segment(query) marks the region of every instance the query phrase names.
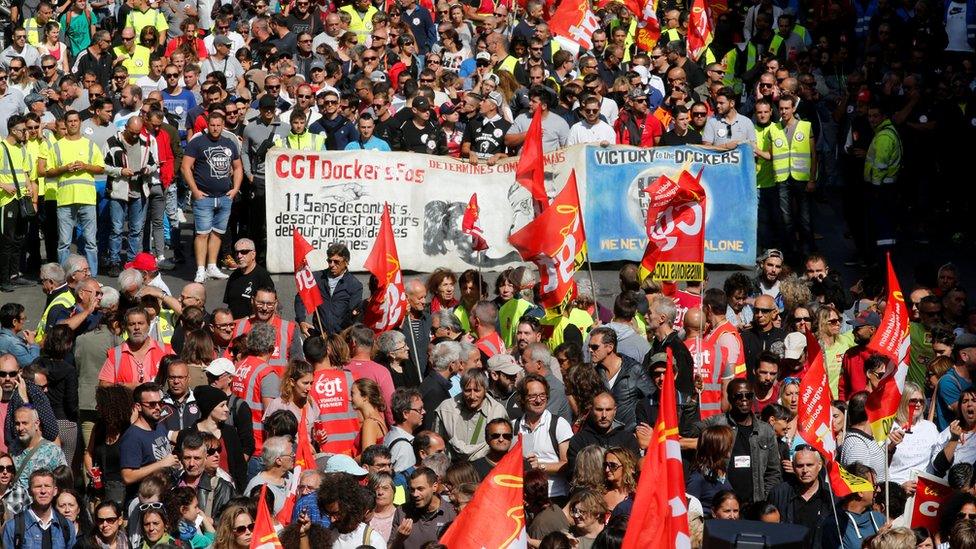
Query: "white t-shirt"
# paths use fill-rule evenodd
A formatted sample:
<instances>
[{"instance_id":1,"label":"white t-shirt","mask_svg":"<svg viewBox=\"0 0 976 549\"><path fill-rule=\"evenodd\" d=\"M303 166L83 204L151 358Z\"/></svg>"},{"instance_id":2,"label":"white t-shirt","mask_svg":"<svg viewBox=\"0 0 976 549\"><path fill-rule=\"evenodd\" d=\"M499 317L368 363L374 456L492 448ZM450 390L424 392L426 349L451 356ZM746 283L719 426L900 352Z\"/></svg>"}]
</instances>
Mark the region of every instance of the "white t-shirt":
<instances>
[{"instance_id":1,"label":"white t-shirt","mask_svg":"<svg viewBox=\"0 0 976 549\"><path fill-rule=\"evenodd\" d=\"M939 432L934 423L926 420L919 420L912 428L910 433L906 433L902 442L896 447L889 466L889 481L901 484L911 479L913 471L924 472L928 471L933 457L943 447L939 443ZM893 427L901 429L896 423Z\"/></svg>"},{"instance_id":2,"label":"white t-shirt","mask_svg":"<svg viewBox=\"0 0 976 549\"><path fill-rule=\"evenodd\" d=\"M953 464L958 463L973 463L976 459L976 432L962 432L959 443L956 447L953 458ZM938 441L938 446L940 450L948 443L951 437L949 427L940 433Z\"/></svg>"},{"instance_id":3,"label":"white t-shirt","mask_svg":"<svg viewBox=\"0 0 976 549\"><path fill-rule=\"evenodd\" d=\"M554 418L549 411L545 409L536 428L531 430L522 417L518 422L520 434L522 438L523 448L523 456L527 458L535 453L540 463L559 463L559 457L558 448L554 448L549 434L551 422ZM569 494L569 485L563 474L553 475L549 474L549 497L562 496ZM556 441L560 444L571 439L573 435L572 427L563 417L555 417L556 423Z\"/></svg>"},{"instance_id":4,"label":"white t-shirt","mask_svg":"<svg viewBox=\"0 0 976 549\"><path fill-rule=\"evenodd\" d=\"M379 532L375 530L371 530L368 544L363 543L366 532L367 525L361 522L358 527L352 532L345 534L340 534L332 546L333 549L355 549L363 545L367 545L376 549L386 549L387 543Z\"/></svg>"},{"instance_id":5,"label":"white t-shirt","mask_svg":"<svg viewBox=\"0 0 976 549\"><path fill-rule=\"evenodd\" d=\"M136 79L135 85L141 88L144 98L154 91L162 91L167 88L165 80L162 76L158 80L154 81L147 75Z\"/></svg>"},{"instance_id":6,"label":"white t-shirt","mask_svg":"<svg viewBox=\"0 0 976 549\"><path fill-rule=\"evenodd\" d=\"M948 38L948 43L945 51L974 52L968 41L967 30L967 2L950 2L950 4L946 13L946 31Z\"/></svg>"},{"instance_id":7,"label":"white t-shirt","mask_svg":"<svg viewBox=\"0 0 976 549\"><path fill-rule=\"evenodd\" d=\"M616 141L616 136L612 127L607 123L599 119L596 124L590 125L585 121L581 121L574 124L570 130L567 146L571 146L577 144L598 144L605 141L613 145Z\"/></svg>"}]
</instances>

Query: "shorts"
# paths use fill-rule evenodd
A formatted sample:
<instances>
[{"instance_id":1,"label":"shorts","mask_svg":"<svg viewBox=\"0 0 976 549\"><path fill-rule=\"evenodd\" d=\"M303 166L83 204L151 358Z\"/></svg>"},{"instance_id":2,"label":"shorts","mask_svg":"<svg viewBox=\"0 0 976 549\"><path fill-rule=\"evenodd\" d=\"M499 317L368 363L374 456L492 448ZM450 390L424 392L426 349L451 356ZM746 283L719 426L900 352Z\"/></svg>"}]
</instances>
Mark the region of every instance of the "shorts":
<instances>
[{"instance_id":1,"label":"shorts","mask_svg":"<svg viewBox=\"0 0 976 549\"><path fill-rule=\"evenodd\" d=\"M217 197L206 197L202 199L192 201L192 210L194 218L194 226L195 234L208 234L212 232L223 235L226 231L231 210L232 200L229 196L224 195Z\"/></svg>"}]
</instances>

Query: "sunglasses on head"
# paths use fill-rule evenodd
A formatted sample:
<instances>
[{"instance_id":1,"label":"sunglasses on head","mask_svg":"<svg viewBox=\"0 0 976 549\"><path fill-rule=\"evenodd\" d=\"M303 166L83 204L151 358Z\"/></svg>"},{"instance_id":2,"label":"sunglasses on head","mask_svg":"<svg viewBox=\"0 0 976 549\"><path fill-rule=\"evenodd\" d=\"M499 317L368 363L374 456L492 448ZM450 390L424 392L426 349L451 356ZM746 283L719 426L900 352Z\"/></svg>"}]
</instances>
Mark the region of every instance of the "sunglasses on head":
<instances>
[{"instance_id":1,"label":"sunglasses on head","mask_svg":"<svg viewBox=\"0 0 976 549\"><path fill-rule=\"evenodd\" d=\"M152 509L163 509L164 507L163 503L159 502L152 502L148 503L139 504L138 509L143 512Z\"/></svg>"}]
</instances>

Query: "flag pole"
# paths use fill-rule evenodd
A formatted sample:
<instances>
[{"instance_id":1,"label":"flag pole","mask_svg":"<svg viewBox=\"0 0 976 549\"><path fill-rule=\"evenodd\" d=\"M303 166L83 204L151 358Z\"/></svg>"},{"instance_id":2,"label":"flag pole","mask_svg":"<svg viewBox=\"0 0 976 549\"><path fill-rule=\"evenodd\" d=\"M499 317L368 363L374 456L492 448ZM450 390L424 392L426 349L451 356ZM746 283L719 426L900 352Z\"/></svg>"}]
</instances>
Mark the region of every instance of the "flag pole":
<instances>
[{"instance_id":1,"label":"flag pole","mask_svg":"<svg viewBox=\"0 0 976 549\"><path fill-rule=\"evenodd\" d=\"M417 345L412 328L412 323L411 312L408 305L408 309L406 317L408 328L408 332L411 340L414 357L414 363L418 373L418 379L423 380L423 375L421 370L421 366L419 362L419 355L417 351Z\"/></svg>"},{"instance_id":2,"label":"flag pole","mask_svg":"<svg viewBox=\"0 0 976 549\"><path fill-rule=\"evenodd\" d=\"M886 520L890 520L890 513L889 509L890 503L890 491L888 486L889 470L889 463L888 448L890 445L890 441L885 441L885 481L884 485L885 493L885 514Z\"/></svg>"},{"instance_id":3,"label":"flag pole","mask_svg":"<svg viewBox=\"0 0 976 549\"><path fill-rule=\"evenodd\" d=\"M592 314L592 317L595 322L599 323L599 305L597 297L597 289L594 278L591 262L589 258L588 252L586 262L587 264L588 276L593 294L594 304L594 310Z\"/></svg>"},{"instance_id":4,"label":"flag pole","mask_svg":"<svg viewBox=\"0 0 976 549\"><path fill-rule=\"evenodd\" d=\"M317 323L320 334L323 338L327 335L323 327L323 325L317 306L314 311L314 315Z\"/></svg>"},{"instance_id":5,"label":"flag pole","mask_svg":"<svg viewBox=\"0 0 976 549\"><path fill-rule=\"evenodd\" d=\"M840 527L836 504L833 491L830 480L830 474L828 470L825 475L826 482L831 502L831 507L835 521L835 526L837 530L838 538L843 543L843 535ZM830 463L826 463L828 468L830 467Z\"/></svg>"}]
</instances>

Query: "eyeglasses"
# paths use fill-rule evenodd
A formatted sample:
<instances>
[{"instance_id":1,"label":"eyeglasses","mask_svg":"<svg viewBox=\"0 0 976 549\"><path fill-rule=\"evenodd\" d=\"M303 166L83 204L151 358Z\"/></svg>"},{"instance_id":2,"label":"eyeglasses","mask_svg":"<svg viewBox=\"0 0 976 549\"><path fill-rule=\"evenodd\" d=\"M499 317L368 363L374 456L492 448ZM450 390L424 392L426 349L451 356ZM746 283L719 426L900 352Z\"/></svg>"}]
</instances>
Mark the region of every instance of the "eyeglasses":
<instances>
[{"instance_id":1,"label":"eyeglasses","mask_svg":"<svg viewBox=\"0 0 976 549\"><path fill-rule=\"evenodd\" d=\"M424 414L425 410L422 406L421 408L409 408L409 411L412 411L419 414Z\"/></svg>"},{"instance_id":2,"label":"eyeglasses","mask_svg":"<svg viewBox=\"0 0 976 549\"><path fill-rule=\"evenodd\" d=\"M588 346L591 351L593 351L598 350L601 346L603 344L589 344Z\"/></svg>"},{"instance_id":3,"label":"eyeglasses","mask_svg":"<svg viewBox=\"0 0 976 549\"><path fill-rule=\"evenodd\" d=\"M147 407L152 408L163 407L163 403L160 399L159 401L141 402L140 404Z\"/></svg>"},{"instance_id":4,"label":"eyeglasses","mask_svg":"<svg viewBox=\"0 0 976 549\"><path fill-rule=\"evenodd\" d=\"M773 84L771 83L760 83L759 86L761 88L768 88L773 87Z\"/></svg>"},{"instance_id":5,"label":"eyeglasses","mask_svg":"<svg viewBox=\"0 0 976 549\"><path fill-rule=\"evenodd\" d=\"M423 83L434 83L435 81L435 79L431 78L422 78L419 80Z\"/></svg>"},{"instance_id":6,"label":"eyeglasses","mask_svg":"<svg viewBox=\"0 0 976 549\"><path fill-rule=\"evenodd\" d=\"M311 43L313 39L307 38L305 39L298 40L299 43Z\"/></svg>"},{"instance_id":7,"label":"eyeglasses","mask_svg":"<svg viewBox=\"0 0 976 549\"><path fill-rule=\"evenodd\" d=\"M324 102L325 105L334 105L340 103L336 100L329 100L328 99L324 100ZM332 260L329 260L329 263L332 263Z\"/></svg>"},{"instance_id":8,"label":"eyeglasses","mask_svg":"<svg viewBox=\"0 0 976 549\"><path fill-rule=\"evenodd\" d=\"M44 70L48 70L53 69L56 67L56 64L52 64L48 65L42 65L42 67Z\"/></svg>"},{"instance_id":9,"label":"eyeglasses","mask_svg":"<svg viewBox=\"0 0 976 549\"><path fill-rule=\"evenodd\" d=\"M920 406L925 404L925 399L909 399L908 402L912 405L916 405Z\"/></svg>"},{"instance_id":10,"label":"eyeglasses","mask_svg":"<svg viewBox=\"0 0 976 549\"><path fill-rule=\"evenodd\" d=\"M432 59L427 61L428 65L441 65L441 61L436 59Z\"/></svg>"},{"instance_id":11,"label":"eyeglasses","mask_svg":"<svg viewBox=\"0 0 976 549\"><path fill-rule=\"evenodd\" d=\"M536 402L542 402L548 400L548 395L544 394L532 394L526 395L526 400Z\"/></svg>"},{"instance_id":12,"label":"eyeglasses","mask_svg":"<svg viewBox=\"0 0 976 549\"><path fill-rule=\"evenodd\" d=\"M603 466L604 469L609 471L611 472L615 472L622 467L622 465L618 463L610 462L605 462Z\"/></svg>"},{"instance_id":13,"label":"eyeglasses","mask_svg":"<svg viewBox=\"0 0 976 549\"><path fill-rule=\"evenodd\" d=\"M840 323L840 319L836 318L831 318L833 319L828 319L828 324L833 325L839 325Z\"/></svg>"},{"instance_id":14,"label":"eyeglasses","mask_svg":"<svg viewBox=\"0 0 976 549\"><path fill-rule=\"evenodd\" d=\"M375 61L379 58L375 56L370 56L368 57L362 57L363 61L368 62Z\"/></svg>"},{"instance_id":15,"label":"eyeglasses","mask_svg":"<svg viewBox=\"0 0 976 549\"><path fill-rule=\"evenodd\" d=\"M112 517L95 517L94 521L96 525L100 525L108 523L115 523L119 518L117 515Z\"/></svg>"},{"instance_id":16,"label":"eyeglasses","mask_svg":"<svg viewBox=\"0 0 976 549\"><path fill-rule=\"evenodd\" d=\"M333 258L330 258L327 260L328 264L341 264L346 260L342 258L337 259Z\"/></svg>"},{"instance_id":17,"label":"eyeglasses","mask_svg":"<svg viewBox=\"0 0 976 549\"><path fill-rule=\"evenodd\" d=\"M221 448L217 447L208 447L206 451L208 456L211 456L219 454Z\"/></svg>"},{"instance_id":18,"label":"eyeglasses","mask_svg":"<svg viewBox=\"0 0 976 549\"><path fill-rule=\"evenodd\" d=\"M0 473L7 473L12 474L16 472L16 467L12 465L8 465L4 466L0 466Z\"/></svg>"},{"instance_id":19,"label":"eyeglasses","mask_svg":"<svg viewBox=\"0 0 976 549\"><path fill-rule=\"evenodd\" d=\"M597 114L601 111L598 109L582 109L582 113L583 112L586 114Z\"/></svg>"},{"instance_id":20,"label":"eyeglasses","mask_svg":"<svg viewBox=\"0 0 976 549\"><path fill-rule=\"evenodd\" d=\"M229 322L227 323L223 323L215 324L214 326L219 329L224 330L233 328L236 324L233 322Z\"/></svg>"},{"instance_id":21,"label":"eyeglasses","mask_svg":"<svg viewBox=\"0 0 976 549\"><path fill-rule=\"evenodd\" d=\"M237 255L245 255L254 251L254 249L235 249L234 252Z\"/></svg>"},{"instance_id":22,"label":"eyeglasses","mask_svg":"<svg viewBox=\"0 0 976 549\"><path fill-rule=\"evenodd\" d=\"M264 87L268 90L280 90L281 86L280 84L278 85L267 85Z\"/></svg>"},{"instance_id":23,"label":"eyeglasses","mask_svg":"<svg viewBox=\"0 0 976 549\"><path fill-rule=\"evenodd\" d=\"M746 392L742 393L737 393L731 396L733 401L746 400L753 400L755 396L753 392Z\"/></svg>"},{"instance_id":24,"label":"eyeglasses","mask_svg":"<svg viewBox=\"0 0 976 549\"><path fill-rule=\"evenodd\" d=\"M25 67L21 65L19 66L15 66L11 65L10 64L9 69L13 71L17 71L22 69Z\"/></svg>"},{"instance_id":25,"label":"eyeglasses","mask_svg":"<svg viewBox=\"0 0 976 549\"><path fill-rule=\"evenodd\" d=\"M794 320L795 323L806 322L811 322L811 318L809 317L795 317Z\"/></svg>"},{"instance_id":26,"label":"eyeglasses","mask_svg":"<svg viewBox=\"0 0 976 549\"><path fill-rule=\"evenodd\" d=\"M514 438L514 433L488 433L488 440L493 440L504 439L510 441Z\"/></svg>"},{"instance_id":27,"label":"eyeglasses","mask_svg":"<svg viewBox=\"0 0 976 549\"><path fill-rule=\"evenodd\" d=\"M769 314L777 310L778 309L772 308L763 308L755 307L753 308L756 313L763 314Z\"/></svg>"},{"instance_id":28,"label":"eyeglasses","mask_svg":"<svg viewBox=\"0 0 976 549\"><path fill-rule=\"evenodd\" d=\"M580 518L584 517L587 513L577 507L576 507L571 510L571 514L573 517Z\"/></svg>"},{"instance_id":29,"label":"eyeglasses","mask_svg":"<svg viewBox=\"0 0 976 549\"><path fill-rule=\"evenodd\" d=\"M694 112L693 110L692 115L694 117L705 117L707 116L707 112Z\"/></svg>"},{"instance_id":30,"label":"eyeglasses","mask_svg":"<svg viewBox=\"0 0 976 549\"><path fill-rule=\"evenodd\" d=\"M254 523L252 523L245 525L238 526L234 527L235 534L241 535L247 532L254 532Z\"/></svg>"},{"instance_id":31,"label":"eyeglasses","mask_svg":"<svg viewBox=\"0 0 976 549\"><path fill-rule=\"evenodd\" d=\"M135 37L122 37L122 40L125 41L130 41L135 40Z\"/></svg>"},{"instance_id":32,"label":"eyeglasses","mask_svg":"<svg viewBox=\"0 0 976 549\"><path fill-rule=\"evenodd\" d=\"M968 513L960 512L956 514L957 518L957 519L961 520L970 519L976 519L976 513Z\"/></svg>"},{"instance_id":33,"label":"eyeglasses","mask_svg":"<svg viewBox=\"0 0 976 549\"><path fill-rule=\"evenodd\" d=\"M19 371L0 371L0 378L13 378L18 376L19 375Z\"/></svg>"},{"instance_id":34,"label":"eyeglasses","mask_svg":"<svg viewBox=\"0 0 976 549\"><path fill-rule=\"evenodd\" d=\"M159 502L152 502L148 503L139 504L138 509L143 512L152 509L163 509L164 507L163 503Z\"/></svg>"}]
</instances>

